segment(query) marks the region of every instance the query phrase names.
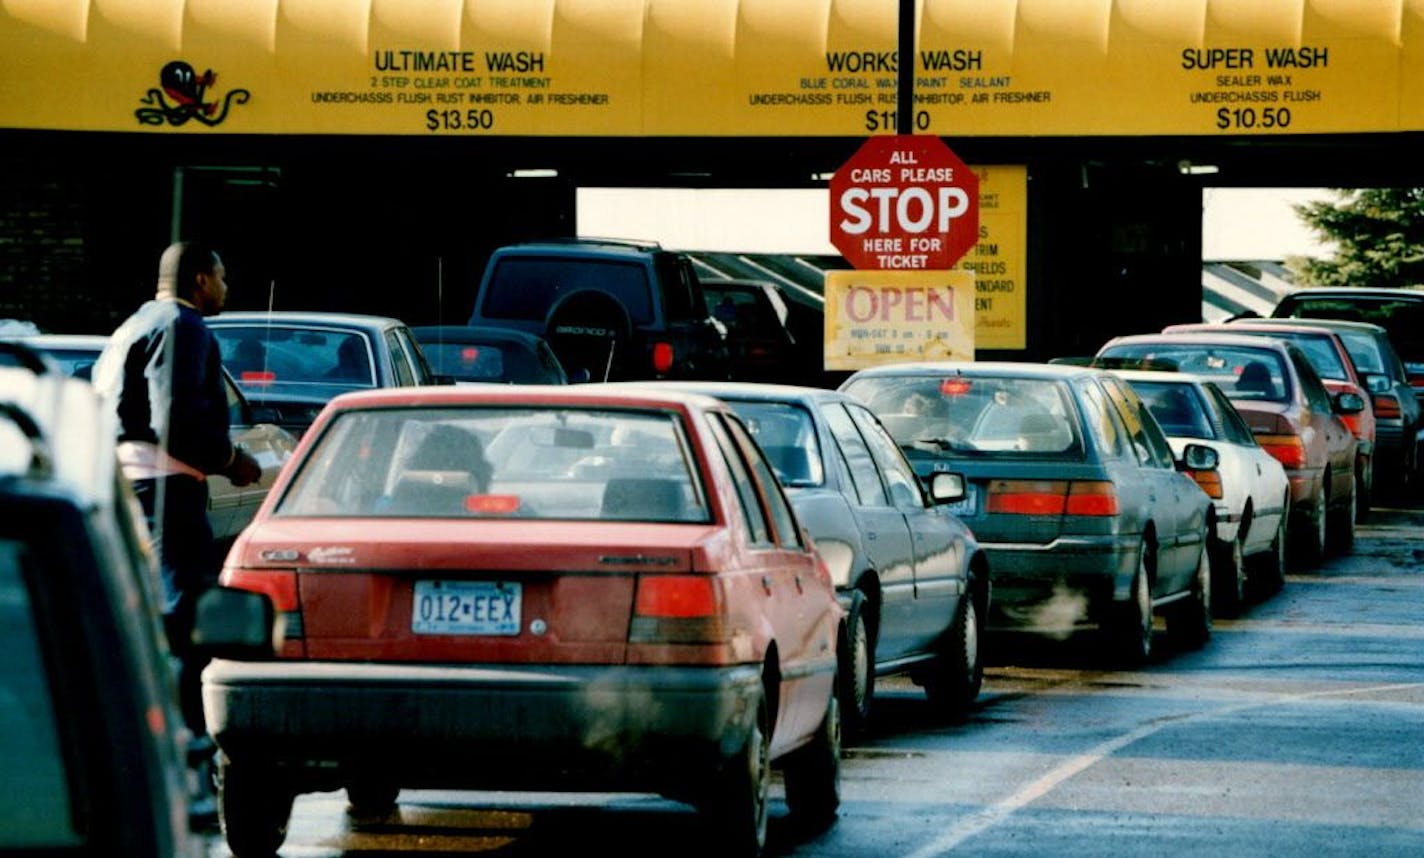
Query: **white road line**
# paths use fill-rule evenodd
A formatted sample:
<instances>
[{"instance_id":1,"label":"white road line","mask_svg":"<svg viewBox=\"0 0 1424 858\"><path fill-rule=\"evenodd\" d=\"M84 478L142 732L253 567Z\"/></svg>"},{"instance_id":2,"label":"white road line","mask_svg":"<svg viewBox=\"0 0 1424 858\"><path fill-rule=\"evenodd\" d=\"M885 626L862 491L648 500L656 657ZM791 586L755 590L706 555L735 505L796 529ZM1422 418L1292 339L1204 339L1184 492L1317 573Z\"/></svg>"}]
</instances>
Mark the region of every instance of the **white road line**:
<instances>
[{"instance_id":1,"label":"white road line","mask_svg":"<svg viewBox=\"0 0 1424 858\"><path fill-rule=\"evenodd\" d=\"M1242 711L1315 698L1386 692L1424 687L1424 683L1403 683L1390 685L1281 695L1269 701L1235 704L1202 712L1165 717L1154 720L1116 738L1103 742L1084 753L1070 758L1041 777L1007 797L967 817L924 846L910 854L910 858L931 858L947 853L968 839L992 827L1027 805L1049 793L1063 782L1107 758L1116 752L1171 725L1209 717L1217 717Z\"/></svg>"}]
</instances>

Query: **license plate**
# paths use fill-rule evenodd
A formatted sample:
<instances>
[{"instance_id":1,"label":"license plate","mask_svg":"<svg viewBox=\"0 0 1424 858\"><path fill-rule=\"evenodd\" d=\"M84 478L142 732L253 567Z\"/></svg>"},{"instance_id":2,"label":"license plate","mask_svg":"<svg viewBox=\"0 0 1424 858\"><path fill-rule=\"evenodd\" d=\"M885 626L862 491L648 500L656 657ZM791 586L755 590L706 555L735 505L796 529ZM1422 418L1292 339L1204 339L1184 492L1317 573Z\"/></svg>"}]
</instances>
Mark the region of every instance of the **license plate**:
<instances>
[{"instance_id":1,"label":"license plate","mask_svg":"<svg viewBox=\"0 0 1424 858\"><path fill-rule=\"evenodd\" d=\"M411 624L412 631L421 634L513 636L520 633L522 584L507 582L440 581L417 581L415 585Z\"/></svg>"},{"instance_id":2,"label":"license plate","mask_svg":"<svg viewBox=\"0 0 1424 858\"><path fill-rule=\"evenodd\" d=\"M977 511L977 489L973 484L965 483L965 497L945 505L945 509L950 513L959 516L973 516Z\"/></svg>"}]
</instances>

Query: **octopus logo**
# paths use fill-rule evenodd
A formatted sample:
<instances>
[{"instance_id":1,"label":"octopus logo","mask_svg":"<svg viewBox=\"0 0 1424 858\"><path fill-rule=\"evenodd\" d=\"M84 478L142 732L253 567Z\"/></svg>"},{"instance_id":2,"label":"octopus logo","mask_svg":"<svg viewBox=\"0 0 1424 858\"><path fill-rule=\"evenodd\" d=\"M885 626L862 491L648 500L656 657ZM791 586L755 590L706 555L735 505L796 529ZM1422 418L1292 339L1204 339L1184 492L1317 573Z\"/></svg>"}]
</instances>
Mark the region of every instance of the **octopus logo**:
<instances>
[{"instance_id":1,"label":"octopus logo","mask_svg":"<svg viewBox=\"0 0 1424 858\"><path fill-rule=\"evenodd\" d=\"M211 127L224 122L232 105L247 103L251 93L245 89L230 90L222 100L205 101L207 90L215 84L217 74L209 68L200 78L191 65L183 61L172 61L164 66L159 75L161 88L149 89L141 102L147 106L134 111L140 124L181 126L191 119Z\"/></svg>"}]
</instances>

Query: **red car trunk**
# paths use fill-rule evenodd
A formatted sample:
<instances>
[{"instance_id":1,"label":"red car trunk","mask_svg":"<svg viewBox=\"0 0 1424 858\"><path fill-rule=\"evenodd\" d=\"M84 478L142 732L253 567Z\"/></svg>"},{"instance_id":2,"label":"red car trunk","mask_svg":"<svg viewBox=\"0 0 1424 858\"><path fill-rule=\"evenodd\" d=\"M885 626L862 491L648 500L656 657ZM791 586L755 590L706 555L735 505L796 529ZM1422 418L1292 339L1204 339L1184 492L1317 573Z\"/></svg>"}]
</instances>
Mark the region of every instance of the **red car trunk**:
<instances>
[{"instance_id":1,"label":"red car trunk","mask_svg":"<svg viewBox=\"0 0 1424 858\"><path fill-rule=\"evenodd\" d=\"M709 526L596 522L483 522L401 519L338 521L272 519L242 546L243 576L259 578L261 569L295 570L297 608L300 614L305 656L310 659L442 663L552 663L619 664L625 661L639 573L673 574L693 571L692 548L709 533Z\"/></svg>"}]
</instances>

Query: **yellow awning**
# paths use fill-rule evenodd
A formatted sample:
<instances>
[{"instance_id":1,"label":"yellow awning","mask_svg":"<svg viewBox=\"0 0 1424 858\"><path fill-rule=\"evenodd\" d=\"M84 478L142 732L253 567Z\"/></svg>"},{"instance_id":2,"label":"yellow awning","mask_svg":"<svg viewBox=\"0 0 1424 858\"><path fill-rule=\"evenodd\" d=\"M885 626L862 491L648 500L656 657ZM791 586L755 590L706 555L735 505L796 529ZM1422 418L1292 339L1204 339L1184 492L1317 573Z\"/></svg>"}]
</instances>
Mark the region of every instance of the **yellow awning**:
<instances>
[{"instance_id":1,"label":"yellow awning","mask_svg":"<svg viewBox=\"0 0 1424 858\"><path fill-rule=\"evenodd\" d=\"M94 0L0 0L0 128L164 133L608 136L858 136L895 131L898 0ZM1270 135L1424 130L1424 0L921 0L917 31L915 131L953 137L1064 135Z\"/></svg>"}]
</instances>

